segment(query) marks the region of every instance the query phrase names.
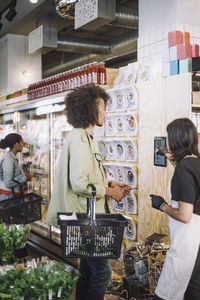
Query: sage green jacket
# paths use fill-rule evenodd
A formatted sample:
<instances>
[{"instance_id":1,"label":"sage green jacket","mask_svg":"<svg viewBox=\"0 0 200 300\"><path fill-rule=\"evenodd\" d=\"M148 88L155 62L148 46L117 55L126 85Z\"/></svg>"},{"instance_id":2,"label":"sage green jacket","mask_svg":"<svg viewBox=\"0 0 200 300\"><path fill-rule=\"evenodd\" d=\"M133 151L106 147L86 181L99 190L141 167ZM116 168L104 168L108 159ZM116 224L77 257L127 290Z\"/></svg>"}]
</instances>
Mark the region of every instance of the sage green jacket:
<instances>
[{"instance_id":1,"label":"sage green jacket","mask_svg":"<svg viewBox=\"0 0 200 300\"><path fill-rule=\"evenodd\" d=\"M96 201L96 212L101 213L105 212L104 206L105 202L105 188L107 184L102 163L102 159L100 155L97 142L90 137L85 129L79 128L74 128L72 130L67 138L60 155L58 166L57 165L55 180L52 195L47 214L46 223L57 226L57 212L86 212L87 208L87 198L91 198L91 187L88 187L88 184L94 184L96 188L97 198L100 199Z\"/></svg>"}]
</instances>

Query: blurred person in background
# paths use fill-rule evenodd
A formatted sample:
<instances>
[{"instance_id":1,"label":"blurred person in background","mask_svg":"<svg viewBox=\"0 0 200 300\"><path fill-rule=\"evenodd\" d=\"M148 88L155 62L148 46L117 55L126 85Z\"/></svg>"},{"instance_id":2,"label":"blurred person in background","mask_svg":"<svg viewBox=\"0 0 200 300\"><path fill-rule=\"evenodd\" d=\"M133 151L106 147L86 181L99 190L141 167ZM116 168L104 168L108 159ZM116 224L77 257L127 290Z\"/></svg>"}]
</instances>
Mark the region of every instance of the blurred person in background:
<instances>
[{"instance_id":1,"label":"blurred person in background","mask_svg":"<svg viewBox=\"0 0 200 300\"><path fill-rule=\"evenodd\" d=\"M3 158L0 163L0 201L14 197L13 190L16 195L21 193L23 189L23 185L28 181L26 180L31 180L31 175L28 173L24 173L20 167L19 162L17 157L17 153L22 152L24 143L23 138L19 134L13 133L9 133L5 138L0 140L0 148L3 149L9 148L10 150L4 154Z\"/></svg>"}]
</instances>

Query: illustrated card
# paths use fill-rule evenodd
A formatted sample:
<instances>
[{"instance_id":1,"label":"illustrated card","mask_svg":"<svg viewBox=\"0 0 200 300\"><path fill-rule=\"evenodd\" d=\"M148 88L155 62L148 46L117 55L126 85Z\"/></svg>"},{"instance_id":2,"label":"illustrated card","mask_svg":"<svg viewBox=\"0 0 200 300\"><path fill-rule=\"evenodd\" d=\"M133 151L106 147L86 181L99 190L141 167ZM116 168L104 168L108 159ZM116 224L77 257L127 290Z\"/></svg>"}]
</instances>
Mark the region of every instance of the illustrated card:
<instances>
[{"instance_id":1,"label":"illustrated card","mask_svg":"<svg viewBox=\"0 0 200 300\"><path fill-rule=\"evenodd\" d=\"M125 212L129 214L137 214L137 192L131 192L130 194L126 195L125 200Z\"/></svg>"},{"instance_id":2,"label":"illustrated card","mask_svg":"<svg viewBox=\"0 0 200 300\"><path fill-rule=\"evenodd\" d=\"M126 135L133 136L137 136L138 132L138 127L137 114L127 114L125 115L126 125Z\"/></svg>"},{"instance_id":3,"label":"illustrated card","mask_svg":"<svg viewBox=\"0 0 200 300\"><path fill-rule=\"evenodd\" d=\"M126 87L128 88L124 88L125 97L126 101L126 105L125 105L127 109L137 109L138 107L138 97L136 89L133 87Z\"/></svg>"},{"instance_id":4,"label":"illustrated card","mask_svg":"<svg viewBox=\"0 0 200 300\"><path fill-rule=\"evenodd\" d=\"M114 131L115 125L115 121L114 117L110 116L106 116L105 119L105 135L108 136L114 136L115 134L115 129Z\"/></svg>"}]
</instances>

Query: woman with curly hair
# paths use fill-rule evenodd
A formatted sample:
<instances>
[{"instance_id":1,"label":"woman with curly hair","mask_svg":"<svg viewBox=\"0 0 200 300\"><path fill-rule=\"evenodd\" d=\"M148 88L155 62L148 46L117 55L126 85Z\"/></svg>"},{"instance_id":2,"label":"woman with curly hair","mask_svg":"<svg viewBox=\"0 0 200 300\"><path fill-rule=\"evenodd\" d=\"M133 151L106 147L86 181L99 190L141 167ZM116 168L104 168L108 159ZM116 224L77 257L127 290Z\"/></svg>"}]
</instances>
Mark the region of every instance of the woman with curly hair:
<instances>
[{"instance_id":1,"label":"woman with curly hair","mask_svg":"<svg viewBox=\"0 0 200 300\"><path fill-rule=\"evenodd\" d=\"M197 131L192 121L186 118L181 118L173 121L167 127L169 150L168 157L175 167L171 183L171 199L170 206L161 196L155 195L151 195L152 203L153 208L157 209L169 215L169 221L171 245L167 253L164 265L155 292L154 300L182 300L184 295L185 300L200 300L200 155L198 149L198 136Z\"/></svg>"},{"instance_id":2,"label":"woman with curly hair","mask_svg":"<svg viewBox=\"0 0 200 300\"><path fill-rule=\"evenodd\" d=\"M105 115L105 109L108 97L105 91L100 87L90 84L76 89L66 96L66 104L67 120L73 127L63 147L56 172L56 177L47 217L46 222L57 227L56 212L86 212L87 198L90 198L92 193L90 183L96 187L96 194L97 198L96 205L96 213L105 213L105 202L106 196L110 196L118 202L131 190L131 186L123 182L106 182L105 175L101 157L99 153L98 145L93 136L94 125L103 126ZM77 284L76 293L76 300L103 300L105 291L108 285L111 274L111 267L108 259L100 259L81 259L80 264L80 277Z\"/></svg>"}]
</instances>

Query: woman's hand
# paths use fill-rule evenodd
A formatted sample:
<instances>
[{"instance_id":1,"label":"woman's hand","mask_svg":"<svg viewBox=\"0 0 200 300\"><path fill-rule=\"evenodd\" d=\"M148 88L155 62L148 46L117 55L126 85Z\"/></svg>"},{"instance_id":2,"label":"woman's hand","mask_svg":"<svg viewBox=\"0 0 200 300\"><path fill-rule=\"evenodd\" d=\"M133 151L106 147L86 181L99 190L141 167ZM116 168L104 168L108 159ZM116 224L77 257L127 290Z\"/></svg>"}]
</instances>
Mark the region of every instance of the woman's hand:
<instances>
[{"instance_id":1,"label":"woman's hand","mask_svg":"<svg viewBox=\"0 0 200 300\"><path fill-rule=\"evenodd\" d=\"M124 193L123 189L120 189L122 188L115 186L117 187L106 188L106 194L107 196L111 196L115 201L120 202L120 200L124 197Z\"/></svg>"},{"instance_id":2,"label":"woman's hand","mask_svg":"<svg viewBox=\"0 0 200 300\"><path fill-rule=\"evenodd\" d=\"M24 172L25 176L26 174L27 180L27 181L31 181L32 179L32 175L30 173Z\"/></svg>"},{"instance_id":3,"label":"woman's hand","mask_svg":"<svg viewBox=\"0 0 200 300\"><path fill-rule=\"evenodd\" d=\"M132 189L132 186L131 186L125 182L117 181L113 181L111 187L118 187L122 189L124 194L125 197L125 195L130 193Z\"/></svg>"}]
</instances>

